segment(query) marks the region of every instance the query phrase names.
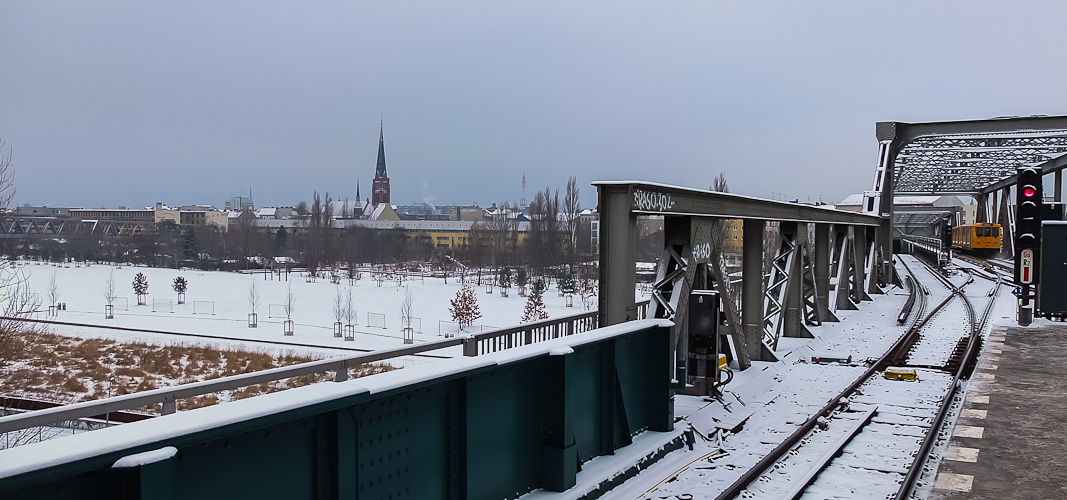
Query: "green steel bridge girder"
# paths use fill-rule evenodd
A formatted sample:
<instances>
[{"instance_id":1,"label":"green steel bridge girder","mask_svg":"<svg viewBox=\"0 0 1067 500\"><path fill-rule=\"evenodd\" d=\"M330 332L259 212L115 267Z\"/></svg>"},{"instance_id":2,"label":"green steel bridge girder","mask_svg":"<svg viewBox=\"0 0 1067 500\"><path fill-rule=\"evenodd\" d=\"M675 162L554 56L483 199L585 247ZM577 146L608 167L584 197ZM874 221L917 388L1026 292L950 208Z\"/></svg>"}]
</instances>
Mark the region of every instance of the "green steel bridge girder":
<instances>
[{"instance_id":1,"label":"green steel bridge girder","mask_svg":"<svg viewBox=\"0 0 1067 500\"><path fill-rule=\"evenodd\" d=\"M342 396L305 405L285 404L288 396L298 398L322 389L320 384L0 451L0 498L69 499L271 498L342 499L488 499L513 498L538 488L560 492L574 486L582 463L625 447L642 431L673 431L673 394L670 388L670 343L673 327L663 320L645 320L579 336L567 337L484 356L439 362L442 375L405 384L375 393L369 379L356 379L328 386L328 390L348 385ZM19 457L55 453L68 449L89 450L88 456L50 463L6 477ZM172 458L130 468L111 468L120 458L169 446L178 449ZM231 415L223 424L171 435L166 429L197 412L202 416ZM146 436L135 444L117 447L124 432ZM263 414L263 408L275 403L289 409ZM248 418L234 418L234 413L253 408ZM371 377L399 377L401 370Z\"/></svg>"}]
</instances>

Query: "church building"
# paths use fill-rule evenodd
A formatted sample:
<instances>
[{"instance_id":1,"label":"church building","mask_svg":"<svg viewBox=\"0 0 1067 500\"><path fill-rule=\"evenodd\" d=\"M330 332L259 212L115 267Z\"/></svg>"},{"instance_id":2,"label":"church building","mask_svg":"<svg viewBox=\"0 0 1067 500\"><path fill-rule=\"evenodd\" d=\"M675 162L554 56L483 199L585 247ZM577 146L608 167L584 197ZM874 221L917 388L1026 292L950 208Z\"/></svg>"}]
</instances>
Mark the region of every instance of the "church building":
<instances>
[{"instance_id":1,"label":"church building","mask_svg":"<svg viewBox=\"0 0 1067 500\"><path fill-rule=\"evenodd\" d=\"M386 162L384 148L384 127L382 127L380 134L380 138L375 176L372 185L372 196L371 205L376 207L380 204L391 204L390 189L390 183L386 168Z\"/></svg>"}]
</instances>

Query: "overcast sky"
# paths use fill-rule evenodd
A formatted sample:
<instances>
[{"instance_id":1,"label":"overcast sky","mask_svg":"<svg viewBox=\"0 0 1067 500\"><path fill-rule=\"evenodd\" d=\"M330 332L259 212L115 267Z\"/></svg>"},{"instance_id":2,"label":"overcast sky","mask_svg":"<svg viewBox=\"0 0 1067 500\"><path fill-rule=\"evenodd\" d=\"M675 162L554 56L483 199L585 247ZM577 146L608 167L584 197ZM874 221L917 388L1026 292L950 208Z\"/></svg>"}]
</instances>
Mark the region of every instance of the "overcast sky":
<instances>
[{"instance_id":1,"label":"overcast sky","mask_svg":"<svg viewBox=\"0 0 1067 500\"><path fill-rule=\"evenodd\" d=\"M1036 114L1067 115L1067 3L1063 2L715 2L340 2L37 2L0 0L0 132L14 158L18 204L101 207L204 203L216 205L251 188L258 206L294 204L318 191L354 199L357 177L367 197L376 162L379 122L383 116L393 203L461 204L518 201L525 171L528 198L544 187L562 188L569 176L577 176L584 206L595 206L594 180L634 179L705 188L723 171L733 193L831 201L871 187L876 160L875 121L935 121Z\"/></svg>"}]
</instances>

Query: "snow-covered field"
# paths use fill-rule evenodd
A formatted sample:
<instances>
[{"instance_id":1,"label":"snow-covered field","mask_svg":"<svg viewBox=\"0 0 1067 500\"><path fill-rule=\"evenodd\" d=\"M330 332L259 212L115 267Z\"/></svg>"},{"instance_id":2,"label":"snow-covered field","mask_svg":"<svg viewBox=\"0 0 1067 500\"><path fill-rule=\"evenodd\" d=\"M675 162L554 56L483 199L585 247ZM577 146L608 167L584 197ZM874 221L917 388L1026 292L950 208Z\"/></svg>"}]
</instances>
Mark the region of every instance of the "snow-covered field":
<instances>
[{"instance_id":1,"label":"snow-covered field","mask_svg":"<svg viewBox=\"0 0 1067 500\"><path fill-rule=\"evenodd\" d=\"M47 290L54 272L58 288L58 302L67 304L67 308L52 319L42 312L38 318L94 325L232 338L240 340L202 339L147 332L128 332L98 328L52 325L48 328L57 334L147 341L155 343L194 343L205 341L234 348L248 340L251 348L262 349L271 347L256 341L308 344L324 348L309 350L327 355L340 353L337 348L383 349L402 346L401 304L408 286L413 293L414 339L416 343L438 340L441 333L458 331L449 314L449 302L460 288L457 278L416 278L399 287L395 281L386 281L380 286L365 277L352 286L353 304L357 312L355 342L333 336L335 294L349 287L347 279L337 286L322 278L308 284L303 274L291 273L288 280L228 272L212 272L94 264L90 267L58 267L28 263L22 266L32 291L40 295L43 310L48 308ZM482 316L465 330L469 333L519 324L525 301L513 286L507 298L500 296L498 286L489 295L484 285L474 288ZM579 297L574 298L574 307L568 308L554 286L544 293L545 309L551 318L583 312ZM248 295L251 281L255 279L261 298L258 328L248 328ZM283 305L289 285L297 299L291 315L295 325L293 336L283 336ZM113 271L117 296L114 319L105 319L104 285ZM150 282L146 305L138 307L132 287L134 275L143 272ZM186 303L179 305L171 284L178 275L188 280ZM384 315L385 328L381 328L379 315Z\"/></svg>"}]
</instances>

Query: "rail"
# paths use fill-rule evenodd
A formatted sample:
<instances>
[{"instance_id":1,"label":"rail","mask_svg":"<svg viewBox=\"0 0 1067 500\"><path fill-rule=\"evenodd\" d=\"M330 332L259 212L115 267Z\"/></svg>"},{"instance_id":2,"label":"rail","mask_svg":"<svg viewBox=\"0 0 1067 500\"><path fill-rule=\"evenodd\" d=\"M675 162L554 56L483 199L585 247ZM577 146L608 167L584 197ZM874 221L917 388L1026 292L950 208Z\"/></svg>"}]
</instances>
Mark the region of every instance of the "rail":
<instances>
[{"instance_id":1,"label":"rail","mask_svg":"<svg viewBox=\"0 0 1067 500\"><path fill-rule=\"evenodd\" d=\"M960 287L956 290L968 308L972 324L972 331L963 358L940 408L922 442L919 450L895 497L895 500L904 500L910 497L922 472L922 464L926 461L951 406L951 403L960 389L960 380L971 376L968 367L977 356L981 338L981 333L987 322L995 300L999 292L1001 282L999 278L995 281L994 288L989 295L989 300L980 321L976 321L973 308Z\"/></svg>"},{"instance_id":2,"label":"rail","mask_svg":"<svg viewBox=\"0 0 1067 500\"><path fill-rule=\"evenodd\" d=\"M898 325L903 326L907 320L915 303L918 292L918 288L913 280L910 276L905 276L905 283L909 291L909 295L902 309L898 315L897 321Z\"/></svg>"},{"instance_id":3,"label":"rail","mask_svg":"<svg viewBox=\"0 0 1067 500\"><path fill-rule=\"evenodd\" d=\"M727 500L737 497L745 488L768 470L798 444L809 433L814 429L819 420L829 415L836 409L869 378L888 367L901 364L907 357L912 347L919 338L919 333L928 321L935 316L958 293L962 294L964 285L958 288L952 287L954 292L947 297L922 319L909 328L894 343L890 349L847 387L812 415L782 442L778 445L717 496L714 500ZM914 484L915 479L910 472L898 492L908 489L908 484ZM948 408L957 383L954 381L953 390L942 405L942 413ZM972 355L973 339L977 336L972 333L972 340L967 349L967 356ZM916 284L921 285L916 278Z\"/></svg>"},{"instance_id":4,"label":"rail","mask_svg":"<svg viewBox=\"0 0 1067 500\"><path fill-rule=\"evenodd\" d=\"M335 371L335 381L339 382L348 379L348 369L364 364L462 345L464 356L474 356L596 329L598 321L596 310L472 335L342 357L332 358L198 382L91 401L82 402L15 415L0 417L0 433L8 432L158 404L162 404L162 415L176 413L176 400L305 375ZM640 319L647 313L648 301L637 304Z\"/></svg>"}]
</instances>

